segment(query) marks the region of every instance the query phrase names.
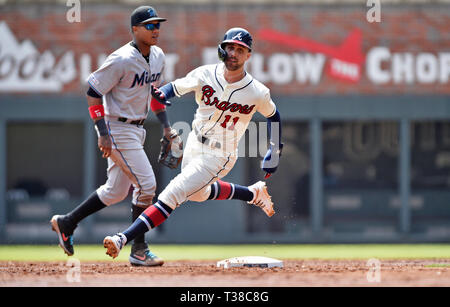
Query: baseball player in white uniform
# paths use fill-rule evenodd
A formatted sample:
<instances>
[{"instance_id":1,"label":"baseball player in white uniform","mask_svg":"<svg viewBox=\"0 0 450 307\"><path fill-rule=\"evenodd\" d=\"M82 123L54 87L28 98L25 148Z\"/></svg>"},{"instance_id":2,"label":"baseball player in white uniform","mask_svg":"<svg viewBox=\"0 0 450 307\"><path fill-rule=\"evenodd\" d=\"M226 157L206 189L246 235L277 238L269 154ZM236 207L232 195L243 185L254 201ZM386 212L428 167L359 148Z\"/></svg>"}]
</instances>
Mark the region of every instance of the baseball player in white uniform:
<instances>
[{"instance_id":1,"label":"baseball player in white uniform","mask_svg":"<svg viewBox=\"0 0 450 307\"><path fill-rule=\"evenodd\" d=\"M122 232L104 239L104 246L111 257L117 257L122 247L136 236L156 227L169 217L173 210L188 200L200 202L210 199L239 199L260 207L270 218L275 212L264 181L260 181L248 187L226 182L221 180L233 167L237 159L237 150L239 141L244 134L253 115L257 111L267 118L270 141L270 147L262 163L263 170L267 173L266 178L276 171L282 150L280 114L270 96L269 89L245 71L244 64L250 58L252 49L252 37L247 30L240 28L233 28L228 30L218 48L219 56L223 63L202 66L192 71L185 77L174 81L152 91L155 98L162 103L174 96L180 96L194 90L198 106L183 156L181 173L176 176L160 194L156 203L148 208L143 213L129 228Z\"/></svg>"},{"instance_id":2,"label":"baseball player in white uniform","mask_svg":"<svg viewBox=\"0 0 450 307\"><path fill-rule=\"evenodd\" d=\"M103 153L103 157L108 159L107 181L89 196L82 204L66 215L55 215L51 220L52 229L57 233L60 244L66 254L73 255L73 233L79 222L88 216L108 206L118 203L127 197L131 184L134 188L132 203L132 221L136 220L152 203L156 188L155 174L143 148L146 135L143 123L151 109L163 125L164 137L180 139L171 128L164 106L151 96L151 84L158 86L161 82L165 61L165 56L162 50L156 46L159 34L160 23L167 20L158 16L156 10L149 6L140 6L131 14L131 26L133 40L110 54L102 66L88 77L89 88L87 95L90 115L94 121L98 136L98 147ZM143 235L135 236L129 260L132 265L151 266L162 265L163 261L150 251Z\"/></svg>"}]
</instances>

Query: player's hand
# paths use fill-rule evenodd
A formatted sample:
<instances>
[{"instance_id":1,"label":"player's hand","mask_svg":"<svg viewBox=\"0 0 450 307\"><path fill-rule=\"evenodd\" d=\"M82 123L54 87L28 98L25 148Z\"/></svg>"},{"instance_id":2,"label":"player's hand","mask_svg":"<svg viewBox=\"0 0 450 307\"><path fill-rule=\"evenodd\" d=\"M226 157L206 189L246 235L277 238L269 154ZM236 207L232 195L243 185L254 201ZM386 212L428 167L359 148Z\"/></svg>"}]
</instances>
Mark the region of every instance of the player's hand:
<instances>
[{"instance_id":1,"label":"player's hand","mask_svg":"<svg viewBox=\"0 0 450 307\"><path fill-rule=\"evenodd\" d=\"M179 135L178 134L176 130L171 128L172 127L168 127L163 129L163 134L166 138L170 140L175 138Z\"/></svg>"},{"instance_id":2,"label":"player's hand","mask_svg":"<svg viewBox=\"0 0 450 307\"><path fill-rule=\"evenodd\" d=\"M284 144L280 143L277 149L272 143L266 154L261 164L261 168L266 172L265 179L267 179L276 171L279 164L280 159L282 151Z\"/></svg>"},{"instance_id":3,"label":"player's hand","mask_svg":"<svg viewBox=\"0 0 450 307\"><path fill-rule=\"evenodd\" d=\"M112 143L109 135L104 135L106 136L99 136L98 139L98 145L99 149L103 152L102 158L107 158L111 156L112 147Z\"/></svg>"},{"instance_id":4,"label":"player's hand","mask_svg":"<svg viewBox=\"0 0 450 307\"><path fill-rule=\"evenodd\" d=\"M183 154L183 142L181 138L175 129L169 128L164 128L164 135L161 141L161 148L160 153L158 158L158 162L172 169L176 169L181 162Z\"/></svg>"},{"instance_id":5,"label":"player's hand","mask_svg":"<svg viewBox=\"0 0 450 307\"><path fill-rule=\"evenodd\" d=\"M167 106L171 106L171 102L167 100L166 99L165 94L162 92L157 88L151 84L151 93L152 97L153 97L159 102Z\"/></svg>"}]
</instances>

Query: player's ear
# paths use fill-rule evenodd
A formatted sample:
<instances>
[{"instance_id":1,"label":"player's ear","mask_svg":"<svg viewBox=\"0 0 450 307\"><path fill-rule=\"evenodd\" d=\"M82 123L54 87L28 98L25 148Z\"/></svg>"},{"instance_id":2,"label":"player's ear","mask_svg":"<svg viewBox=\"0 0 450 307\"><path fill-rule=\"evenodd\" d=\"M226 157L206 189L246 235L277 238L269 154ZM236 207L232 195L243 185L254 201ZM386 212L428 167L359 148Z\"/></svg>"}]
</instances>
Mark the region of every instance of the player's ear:
<instances>
[{"instance_id":1,"label":"player's ear","mask_svg":"<svg viewBox=\"0 0 450 307\"><path fill-rule=\"evenodd\" d=\"M247 59L245 60L249 60L251 56L252 52L251 51L247 53Z\"/></svg>"},{"instance_id":2,"label":"player's ear","mask_svg":"<svg viewBox=\"0 0 450 307\"><path fill-rule=\"evenodd\" d=\"M131 33L134 34L135 34L138 28L137 26L132 26L131 29Z\"/></svg>"}]
</instances>

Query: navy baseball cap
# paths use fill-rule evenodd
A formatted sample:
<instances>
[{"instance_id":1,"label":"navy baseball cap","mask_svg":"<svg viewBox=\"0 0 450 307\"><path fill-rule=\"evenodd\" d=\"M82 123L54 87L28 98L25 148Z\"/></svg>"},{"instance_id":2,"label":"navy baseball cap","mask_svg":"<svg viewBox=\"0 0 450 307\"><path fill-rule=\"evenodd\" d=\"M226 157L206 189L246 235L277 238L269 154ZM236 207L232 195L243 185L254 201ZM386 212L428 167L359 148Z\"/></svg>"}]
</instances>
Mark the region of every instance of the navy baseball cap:
<instances>
[{"instance_id":1,"label":"navy baseball cap","mask_svg":"<svg viewBox=\"0 0 450 307\"><path fill-rule=\"evenodd\" d=\"M156 11L153 7L149 6L141 6L137 8L136 8L131 15L131 26L136 26L140 24L156 21L162 22L168 20L165 18L158 17L158 15Z\"/></svg>"}]
</instances>

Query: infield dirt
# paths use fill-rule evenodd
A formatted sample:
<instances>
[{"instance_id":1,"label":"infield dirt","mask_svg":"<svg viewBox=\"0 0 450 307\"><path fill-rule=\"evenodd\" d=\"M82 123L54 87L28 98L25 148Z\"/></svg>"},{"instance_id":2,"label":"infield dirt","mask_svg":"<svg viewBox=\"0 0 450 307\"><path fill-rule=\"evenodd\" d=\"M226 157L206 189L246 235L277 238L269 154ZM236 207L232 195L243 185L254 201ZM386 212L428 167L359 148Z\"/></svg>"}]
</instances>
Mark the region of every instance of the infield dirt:
<instances>
[{"instance_id":1,"label":"infield dirt","mask_svg":"<svg viewBox=\"0 0 450 307\"><path fill-rule=\"evenodd\" d=\"M450 286L450 259L435 259L431 260L381 260L378 278L373 268L369 267L366 260L349 261L343 260L284 260L284 268L237 268L225 269L216 267L216 261L168 261L161 267L132 267L128 262L80 262L79 275L73 275L75 268L68 266L66 262L42 262L38 263L9 261L0 262L0 286L4 287L37 286L48 286L52 287L69 286L133 286L156 287L298 287L321 286L355 286L360 287L385 286L389 287L402 286L429 286L446 287ZM79 282L69 282L75 276L79 276Z\"/></svg>"}]
</instances>

